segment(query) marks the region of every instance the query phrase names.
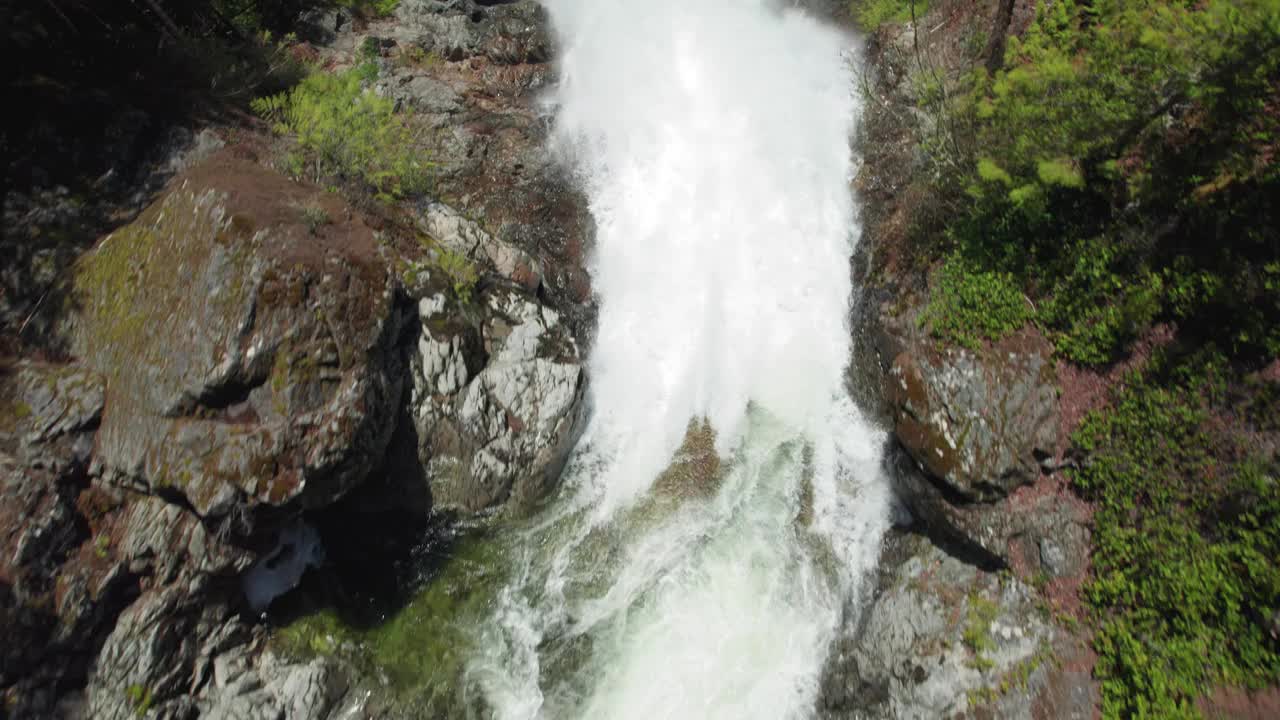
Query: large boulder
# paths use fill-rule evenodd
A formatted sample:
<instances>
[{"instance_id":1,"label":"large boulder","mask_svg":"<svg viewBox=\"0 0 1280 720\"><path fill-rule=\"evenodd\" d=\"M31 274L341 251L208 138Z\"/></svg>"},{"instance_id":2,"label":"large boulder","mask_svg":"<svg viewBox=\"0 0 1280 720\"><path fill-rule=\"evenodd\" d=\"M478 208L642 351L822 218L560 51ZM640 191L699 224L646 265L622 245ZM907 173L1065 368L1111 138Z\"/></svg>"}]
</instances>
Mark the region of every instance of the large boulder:
<instances>
[{"instance_id":1,"label":"large boulder","mask_svg":"<svg viewBox=\"0 0 1280 720\"><path fill-rule=\"evenodd\" d=\"M394 306L395 283L378 253L372 230L335 198L223 153L189 173L130 225L110 235L78 264L74 348L85 364L106 378L106 406L97 440L96 469L116 483L183 498L202 518L219 518L260 505L312 507L328 504L364 479L384 453L393 425L386 421L399 403L404 369L396 345L402 321ZM316 229L303 216L322 214L328 221Z\"/></svg>"},{"instance_id":2,"label":"large boulder","mask_svg":"<svg viewBox=\"0 0 1280 720\"><path fill-rule=\"evenodd\" d=\"M1041 463L1054 457L1059 443L1059 416L1055 375L1048 345L1041 340L1016 349L978 353L959 348L937 350L922 343L898 353L892 362L887 390L894 413L896 435L908 452L929 474L943 482L947 488L966 500L992 500L1005 496L1016 487L1034 482L1041 475Z\"/></svg>"},{"instance_id":3,"label":"large boulder","mask_svg":"<svg viewBox=\"0 0 1280 720\"><path fill-rule=\"evenodd\" d=\"M542 497L559 475L575 438L582 412L584 377L577 345L557 314L515 287L499 286L486 290L471 307L459 312L456 299L443 289L431 292L418 303L421 332L412 362L411 410L417 434L420 463L426 470L434 506L474 512L505 503L513 507L526 506Z\"/></svg>"},{"instance_id":4,"label":"large boulder","mask_svg":"<svg viewBox=\"0 0 1280 720\"><path fill-rule=\"evenodd\" d=\"M886 457L889 474L904 505L935 539L987 566L1006 566L1054 577L1076 576L1084 571L1088 552L1088 509L1052 475L1061 452L1061 418L1051 346L1032 328L978 351L940 347L918 331L918 306L895 315L889 305L868 306L872 337L884 371L882 387L897 442Z\"/></svg>"}]
</instances>

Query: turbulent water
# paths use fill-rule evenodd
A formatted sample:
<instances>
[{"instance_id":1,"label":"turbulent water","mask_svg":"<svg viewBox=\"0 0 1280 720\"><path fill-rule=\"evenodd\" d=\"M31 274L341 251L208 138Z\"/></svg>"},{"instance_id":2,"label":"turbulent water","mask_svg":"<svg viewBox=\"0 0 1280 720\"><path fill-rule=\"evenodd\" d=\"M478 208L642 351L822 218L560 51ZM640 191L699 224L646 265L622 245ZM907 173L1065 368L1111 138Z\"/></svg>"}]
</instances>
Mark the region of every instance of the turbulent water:
<instances>
[{"instance_id":1,"label":"turbulent water","mask_svg":"<svg viewBox=\"0 0 1280 720\"><path fill-rule=\"evenodd\" d=\"M849 40L802 13L762 0L547 0L562 43L562 75L554 99L556 147L581 171L598 231L591 270L601 309L590 363L592 420L568 469L559 498L502 545L507 572L465 660L465 684L497 718L796 718L812 716L830 644L856 603L859 581L874 562L888 514L878 455L882 437L862 419L845 392L845 371L851 354L849 260L858 231L849 182L853 167L850 138L858 113Z\"/></svg>"}]
</instances>

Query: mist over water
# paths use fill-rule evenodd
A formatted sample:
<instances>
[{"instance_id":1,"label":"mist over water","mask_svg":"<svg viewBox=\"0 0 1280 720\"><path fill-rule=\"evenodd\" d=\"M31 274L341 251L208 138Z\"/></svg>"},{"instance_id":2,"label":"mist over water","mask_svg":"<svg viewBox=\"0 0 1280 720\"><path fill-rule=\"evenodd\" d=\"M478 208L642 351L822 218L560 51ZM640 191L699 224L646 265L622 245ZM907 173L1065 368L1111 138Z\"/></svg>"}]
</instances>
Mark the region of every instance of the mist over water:
<instances>
[{"instance_id":1,"label":"mist over water","mask_svg":"<svg viewBox=\"0 0 1280 720\"><path fill-rule=\"evenodd\" d=\"M598 228L591 270L601 309L590 363L592 420L567 470L560 496L510 544L513 568L467 666L467 683L479 688L485 706L500 718L799 718L812 716L830 644L856 603L861 579L874 564L887 520L887 492L879 473L880 434L864 421L845 393L845 371L851 352L849 259L859 230L849 183L854 164L849 142L859 110L854 90L851 41L803 14L763 0L547 0L562 48L554 143L579 169ZM654 485L673 461L697 453L684 443L692 420L714 430L715 472L691 473Z\"/></svg>"}]
</instances>

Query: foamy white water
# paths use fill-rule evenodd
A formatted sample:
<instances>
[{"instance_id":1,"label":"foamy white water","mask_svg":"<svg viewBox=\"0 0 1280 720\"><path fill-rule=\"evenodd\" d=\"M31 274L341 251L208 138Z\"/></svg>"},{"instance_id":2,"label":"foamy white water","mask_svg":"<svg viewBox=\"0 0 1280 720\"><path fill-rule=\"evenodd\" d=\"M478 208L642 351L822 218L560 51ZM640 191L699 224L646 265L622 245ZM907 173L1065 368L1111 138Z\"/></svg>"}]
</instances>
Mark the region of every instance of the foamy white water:
<instances>
[{"instance_id":1,"label":"foamy white water","mask_svg":"<svg viewBox=\"0 0 1280 720\"><path fill-rule=\"evenodd\" d=\"M880 435L863 420L844 390L850 354L850 256L858 235L849 182L853 167L850 139L858 113L849 40L800 13L763 0L547 0L562 43L562 76L555 99L557 147L581 170L598 231L591 271L601 307L590 367L593 418L566 475L563 496L511 545L514 569L468 662L467 680L498 718L800 718L812 716L830 644L855 603L861 579L874 564L888 519L887 494L879 473ZM711 422L725 473L702 488L654 488L695 418Z\"/></svg>"}]
</instances>

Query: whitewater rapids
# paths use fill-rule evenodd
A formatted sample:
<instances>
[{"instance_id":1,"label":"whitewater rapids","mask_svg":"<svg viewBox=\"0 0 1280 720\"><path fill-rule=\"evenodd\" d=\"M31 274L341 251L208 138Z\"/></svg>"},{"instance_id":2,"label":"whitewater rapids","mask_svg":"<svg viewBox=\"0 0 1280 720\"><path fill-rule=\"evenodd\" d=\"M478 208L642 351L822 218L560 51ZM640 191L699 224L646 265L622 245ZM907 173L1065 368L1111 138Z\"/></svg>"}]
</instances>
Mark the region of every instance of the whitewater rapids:
<instances>
[{"instance_id":1,"label":"whitewater rapids","mask_svg":"<svg viewBox=\"0 0 1280 720\"><path fill-rule=\"evenodd\" d=\"M850 181L855 161L849 142L859 115L852 41L803 13L765 0L547 0L562 50L560 79L553 97L554 147L579 172L598 231L590 268L599 302L598 329L589 363L591 419L554 502L504 543L509 571L468 653L464 681L496 718L782 719L812 717L831 643L856 607L862 579L874 565L889 513L879 454L884 437L863 419L847 395L845 376L850 357L851 255L859 233Z\"/></svg>"}]
</instances>

